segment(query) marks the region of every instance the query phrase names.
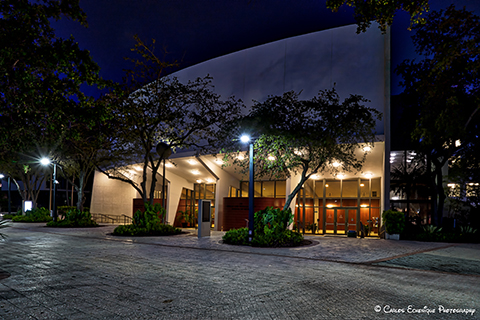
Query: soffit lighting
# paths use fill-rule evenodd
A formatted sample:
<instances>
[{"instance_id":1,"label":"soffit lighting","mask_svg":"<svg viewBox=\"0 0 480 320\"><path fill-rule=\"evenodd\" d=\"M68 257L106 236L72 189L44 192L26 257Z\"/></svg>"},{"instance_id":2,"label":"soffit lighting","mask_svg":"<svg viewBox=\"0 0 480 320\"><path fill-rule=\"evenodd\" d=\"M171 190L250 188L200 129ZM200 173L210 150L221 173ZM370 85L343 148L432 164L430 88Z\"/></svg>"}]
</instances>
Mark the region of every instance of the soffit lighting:
<instances>
[{"instance_id":1,"label":"soffit lighting","mask_svg":"<svg viewBox=\"0 0 480 320\"><path fill-rule=\"evenodd\" d=\"M270 157L269 155L267 159L270 161L274 161L277 159L275 157L270 155Z\"/></svg>"},{"instance_id":2,"label":"soffit lighting","mask_svg":"<svg viewBox=\"0 0 480 320\"><path fill-rule=\"evenodd\" d=\"M193 159L189 159L189 160L186 161L191 165L196 165L197 163L198 162Z\"/></svg>"},{"instance_id":3,"label":"soffit lighting","mask_svg":"<svg viewBox=\"0 0 480 320\"><path fill-rule=\"evenodd\" d=\"M239 154L237 157L238 160L244 160L245 158L243 154Z\"/></svg>"},{"instance_id":4,"label":"soffit lighting","mask_svg":"<svg viewBox=\"0 0 480 320\"><path fill-rule=\"evenodd\" d=\"M220 165L223 165L224 163L225 162L221 159L215 159L214 162Z\"/></svg>"},{"instance_id":5,"label":"soffit lighting","mask_svg":"<svg viewBox=\"0 0 480 320\"><path fill-rule=\"evenodd\" d=\"M197 178L196 183L201 183L203 181L199 179L198 180Z\"/></svg>"},{"instance_id":6,"label":"soffit lighting","mask_svg":"<svg viewBox=\"0 0 480 320\"><path fill-rule=\"evenodd\" d=\"M165 163L165 167L170 168L174 167L175 166L171 163Z\"/></svg>"},{"instance_id":7,"label":"soffit lighting","mask_svg":"<svg viewBox=\"0 0 480 320\"><path fill-rule=\"evenodd\" d=\"M336 161L332 163L332 166L335 167L340 167L341 165L341 163Z\"/></svg>"},{"instance_id":8,"label":"soffit lighting","mask_svg":"<svg viewBox=\"0 0 480 320\"><path fill-rule=\"evenodd\" d=\"M139 166L134 166L133 169L138 172L140 172L144 170Z\"/></svg>"},{"instance_id":9,"label":"soffit lighting","mask_svg":"<svg viewBox=\"0 0 480 320\"><path fill-rule=\"evenodd\" d=\"M337 178L340 179L344 179L345 177L345 175L340 173L340 174L337 175Z\"/></svg>"},{"instance_id":10,"label":"soffit lighting","mask_svg":"<svg viewBox=\"0 0 480 320\"><path fill-rule=\"evenodd\" d=\"M364 146L363 149L364 152L368 152L371 151L371 147L369 146Z\"/></svg>"},{"instance_id":11,"label":"soffit lighting","mask_svg":"<svg viewBox=\"0 0 480 320\"><path fill-rule=\"evenodd\" d=\"M200 171L198 170L191 170L191 173L195 175L199 175L200 173Z\"/></svg>"},{"instance_id":12,"label":"soffit lighting","mask_svg":"<svg viewBox=\"0 0 480 320\"><path fill-rule=\"evenodd\" d=\"M365 173L365 175L364 176L369 179L373 177L373 174L371 173Z\"/></svg>"},{"instance_id":13,"label":"soffit lighting","mask_svg":"<svg viewBox=\"0 0 480 320\"><path fill-rule=\"evenodd\" d=\"M314 174L310 176L310 179L317 180L320 178L317 174Z\"/></svg>"},{"instance_id":14,"label":"soffit lighting","mask_svg":"<svg viewBox=\"0 0 480 320\"><path fill-rule=\"evenodd\" d=\"M208 178L205 180L209 183L211 183L215 182L212 178Z\"/></svg>"}]
</instances>

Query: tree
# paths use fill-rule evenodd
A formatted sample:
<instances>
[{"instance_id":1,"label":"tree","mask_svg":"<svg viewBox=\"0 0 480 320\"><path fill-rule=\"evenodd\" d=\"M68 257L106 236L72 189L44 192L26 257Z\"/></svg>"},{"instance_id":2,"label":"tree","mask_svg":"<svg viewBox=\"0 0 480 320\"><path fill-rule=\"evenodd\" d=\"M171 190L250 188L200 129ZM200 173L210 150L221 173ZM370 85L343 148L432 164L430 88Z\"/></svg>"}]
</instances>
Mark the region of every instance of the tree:
<instances>
[{"instance_id":1,"label":"tree","mask_svg":"<svg viewBox=\"0 0 480 320\"><path fill-rule=\"evenodd\" d=\"M427 172L430 176L430 184L432 191L432 203L434 223L439 226L442 221L445 198L443 168L451 158L478 143L479 128L480 84L480 18L467 10L456 10L453 5L445 10L430 13L425 24L415 26L413 40L417 53L423 56L422 61L406 60L395 70L403 77L404 95L411 113L415 115L416 125L412 133L412 139L419 149L427 158Z\"/></svg>"},{"instance_id":2,"label":"tree","mask_svg":"<svg viewBox=\"0 0 480 320\"><path fill-rule=\"evenodd\" d=\"M426 173L425 159L420 157L415 157L411 160L407 160L406 152L405 150L404 162L397 166L391 168L391 181L390 187L394 194L406 199L406 212L409 216L411 212L411 199L424 198L428 198L428 176Z\"/></svg>"},{"instance_id":3,"label":"tree","mask_svg":"<svg viewBox=\"0 0 480 320\"><path fill-rule=\"evenodd\" d=\"M139 193L145 203L153 204L158 171L161 164L160 158L155 149L158 143L164 142L175 152L180 149L193 149L200 153L212 148L222 137L221 125L234 120L239 116L242 104L232 98L222 101L219 95L212 91L211 77L199 78L183 84L174 77L162 77L164 69L175 65L158 58L154 51L155 41L149 46L136 37L137 43L134 50L143 57L135 62L136 69L127 73L125 86L127 94L120 97L114 115L117 122L110 138L111 147L105 152L112 156L100 162L96 167L110 178L128 183ZM141 178L137 179L130 166L140 164L142 168Z\"/></svg>"},{"instance_id":4,"label":"tree","mask_svg":"<svg viewBox=\"0 0 480 320\"><path fill-rule=\"evenodd\" d=\"M358 95L351 95L342 102L334 89L320 91L318 95L308 100L299 100L299 94L292 91L285 93L281 96L272 96L263 102L256 102L250 113L235 130L229 130L239 136L241 132L249 132L251 136L258 137L254 144L255 175L259 177L268 177L273 178L288 177L294 174L300 174L300 181L288 196L284 208L287 209L294 198L308 179L314 174L324 171L337 173L341 170L360 170L366 158L367 151L358 153L359 147L368 145L372 147L375 139L374 131L376 120L381 118L380 113L374 109L363 105L367 100ZM248 170L248 161L239 160L233 152L226 154L226 158L232 158L234 163L242 166L244 170ZM340 167L331 166L335 162L341 163Z\"/></svg>"},{"instance_id":5,"label":"tree","mask_svg":"<svg viewBox=\"0 0 480 320\"><path fill-rule=\"evenodd\" d=\"M24 172L33 173L31 162L36 161L47 154L59 158L59 151L66 137L71 134L72 124L78 122L77 109L89 101L80 87L85 84L92 85L101 83L98 73L100 68L93 62L88 50L81 50L73 38L63 39L56 36L49 22L64 17L77 21L86 27L86 16L79 6L79 0L42 0L33 2L26 0L5 0L0 3L0 12L2 17L0 21L0 69L0 162L8 168L12 168L11 176L21 173L24 178ZM26 193L37 192L41 184L25 181L24 186L35 188ZM30 178L42 179L41 176L34 175ZM43 154L38 154L39 150L43 150Z\"/></svg>"},{"instance_id":6,"label":"tree","mask_svg":"<svg viewBox=\"0 0 480 320\"><path fill-rule=\"evenodd\" d=\"M386 32L387 26L390 26L393 22L394 17L397 11L400 10L406 11L411 17L411 26L425 23L425 19L423 18L423 14L429 11L429 0L398 0L376 1L352 0L327 0L327 7L337 12L341 6L346 5L354 8L355 11L354 16L358 24L357 33L365 32L368 27L370 27L372 21L377 22L382 32Z\"/></svg>"},{"instance_id":7,"label":"tree","mask_svg":"<svg viewBox=\"0 0 480 320\"><path fill-rule=\"evenodd\" d=\"M109 147L110 143L108 139L109 133L115 124L114 115L109 105L115 102L110 95L105 95L98 99L90 99L73 109L71 114L72 118L62 144L59 147L59 157L58 161L65 177L74 187L77 193L77 200L76 205L77 209L83 212L85 201L85 191L86 185L95 169L101 151Z\"/></svg>"}]
</instances>

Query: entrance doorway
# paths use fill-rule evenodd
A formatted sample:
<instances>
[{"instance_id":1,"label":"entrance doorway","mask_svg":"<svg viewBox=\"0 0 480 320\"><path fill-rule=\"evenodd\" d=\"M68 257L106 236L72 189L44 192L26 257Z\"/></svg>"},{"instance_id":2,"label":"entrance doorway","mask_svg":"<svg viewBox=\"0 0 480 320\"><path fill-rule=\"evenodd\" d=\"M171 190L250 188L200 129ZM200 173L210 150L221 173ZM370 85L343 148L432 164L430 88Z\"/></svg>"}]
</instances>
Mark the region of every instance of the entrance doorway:
<instances>
[{"instance_id":1,"label":"entrance doorway","mask_svg":"<svg viewBox=\"0 0 480 320\"><path fill-rule=\"evenodd\" d=\"M357 217L358 211L357 209L343 208L326 208L325 227L325 233L330 234L346 234L350 230L356 231L357 227Z\"/></svg>"}]
</instances>

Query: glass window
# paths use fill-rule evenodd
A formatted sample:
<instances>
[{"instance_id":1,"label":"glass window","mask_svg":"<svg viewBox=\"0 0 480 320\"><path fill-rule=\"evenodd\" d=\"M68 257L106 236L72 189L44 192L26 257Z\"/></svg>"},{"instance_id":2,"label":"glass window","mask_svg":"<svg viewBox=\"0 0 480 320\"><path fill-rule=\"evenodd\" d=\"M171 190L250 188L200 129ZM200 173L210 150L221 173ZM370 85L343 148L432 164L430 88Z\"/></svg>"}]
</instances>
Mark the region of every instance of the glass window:
<instances>
[{"instance_id":1,"label":"glass window","mask_svg":"<svg viewBox=\"0 0 480 320\"><path fill-rule=\"evenodd\" d=\"M249 183L246 181L242 181L240 186L241 192L240 197L248 197L248 187Z\"/></svg>"},{"instance_id":2,"label":"glass window","mask_svg":"<svg viewBox=\"0 0 480 320\"><path fill-rule=\"evenodd\" d=\"M262 195L262 182L259 182L255 181L254 184L254 197L261 197Z\"/></svg>"},{"instance_id":3,"label":"glass window","mask_svg":"<svg viewBox=\"0 0 480 320\"><path fill-rule=\"evenodd\" d=\"M340 181L338 180L327 180L325 185L326 189L326 197L329 198L340 198Z\"/></svg>"},{"instance_id":4,"label":"glass window","mask_svg":"<svg viewBox=\"0 0 480 320\"><path fill-rule=\"evenodd\" d=\"M206 192L205 199L215 199L215 184L207 184L206 187Z\"/></svg>"},{"instance_id":5,"label":"glass window","mask_svg":"<svg viewBox=\"0 0 480 320\"><path fill-rule=\"evenodd\" d=\"M275 194L276 194L276 198L285 198L286 196L286 181L284 180L282 181L275 181L275 185L276 189Z\"/></svg>"},{"instance_id":6,"label":"glass window","mask_svg":"<svg viewBox=\"0 0 480 320\"><path fill-rule=\"evenodd\" d=\"M343 180L343 186L342 197L345 198L357 198L358 194L358 180Z\"/></svg>"},{"instance_id":7,"label":"glass window","mask_svg":"<svg viewBox=\"0 0 480 320\"><path fill-rule=\"evenodd\" d=\"M204 199L204 195L203 184L196 184L194 185L195 195L195 199Z\"/></svg>"},{"instance_id":8,"label":"glass window","mask_svg":"<svg viewBox=\"0 0 480 320\"><path fill-rule=\"evenodd\" d=\"M308 198L312 198L314 197L313 182L312 180L308 180L304 183L304 187L303 189L305 192L305 196Z\"/></svg>"},{"instance_id":9,"label":"glass window","mask_svg":"<svg viewBox=\"0 0 480 320\"><path fill-rule=\"evenodd\" d=\"M315 181L315 191L316 197L321 198L323 198L323 181Z\"/></svg>"},{"instance_id":10,"label":"glass window","mask_svg":"<svg viewBox=\"0 0 480 320\"><path fill-rule=\"evenodd\" d=\"M374 197L380 197L381 191L380 177L375 179L371 179L372 188L371 192L371 196Z\"/></svg>"},{"instance_id":11,"label":"glass window","mask_svg":"<svg viewBox=\"0 0 480 320\"><path fill-rule=\"evenodd\" d=\"M363 198L368 198L369 196L369 180L367 179L362 179L360 182L360 196Z\"/></svg>"},{"instance_id":12,"label":"glass window","mask_svg":"<svg viewBox=\"0 0 480 320\"><path fill-rule=\"evenodd\" d=\"M264 181L263 184L262 196L265 197L275 198L275 181Z\"/></svg>"},{"instance_id":13,"label":"glass window","mask_svg":"<svg viewBox=\"0 0 480 320\"><path fill-rule=\"evenodd\" d=\"M357 207L357 199L342 199L342 206L345 207Z\"/></svg>"}]
</instances>

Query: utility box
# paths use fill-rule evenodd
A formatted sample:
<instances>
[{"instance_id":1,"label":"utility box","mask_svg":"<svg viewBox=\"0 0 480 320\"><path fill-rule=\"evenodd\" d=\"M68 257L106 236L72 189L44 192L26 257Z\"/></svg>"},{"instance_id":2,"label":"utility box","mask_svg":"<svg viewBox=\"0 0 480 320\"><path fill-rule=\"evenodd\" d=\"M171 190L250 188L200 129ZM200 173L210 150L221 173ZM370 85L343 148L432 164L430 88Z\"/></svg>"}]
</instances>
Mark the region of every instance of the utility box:
<instances>
[{"instance_id":1,"label":"utility box","mask_svg":"<svg viewBox=\"0 0 480 320\"><path fill-rule=\"evenodd\" d=\"M199 200L198 211L198 238L209 236L210 236L211 224L211 201L209 200Z\"/></svg>"}]
</instances>

